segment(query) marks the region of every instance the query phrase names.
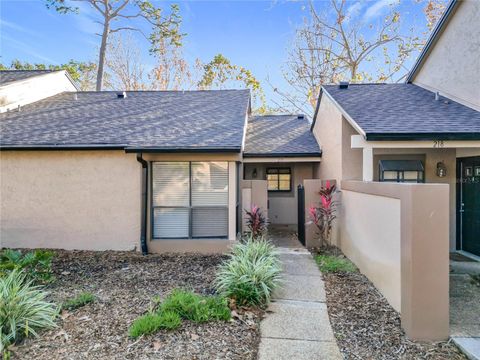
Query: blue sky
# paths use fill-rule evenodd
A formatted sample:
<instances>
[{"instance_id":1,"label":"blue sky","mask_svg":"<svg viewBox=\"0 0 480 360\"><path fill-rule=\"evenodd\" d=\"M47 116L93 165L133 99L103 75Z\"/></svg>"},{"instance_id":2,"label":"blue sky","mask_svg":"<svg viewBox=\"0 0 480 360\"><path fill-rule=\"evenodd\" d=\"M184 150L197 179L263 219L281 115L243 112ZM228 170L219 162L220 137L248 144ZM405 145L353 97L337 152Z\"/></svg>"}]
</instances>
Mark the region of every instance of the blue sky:
<instances>
[{"instance_id":1,"label":"blue sky","mask_svg":"<svg viewBox=\"0 0 480 360\"><path fill-rule=\"evenodd\" d=\"M278 1L179 1L183 20L182 30L187 34L184 47L185 56L192 62L196 57L206 62L210 60L215 54L222 53L234 63L249 68L259 80L264 82L267 77L278 87L286 86L280 73L287 57L287 49L294 37L295 29L300 25L307 14L306 7L309 3L301 1ZM72 59L84 61L96 60L99 38L95 34L99 27L94 23L95 13L86 6L81 7L80 15L62 15L46 9L44 0L2 0L1 5L0 41L1 63L8 64L16 58L23 61L59 64ZM395 0L349 1L349 7L365 20L374 23L379 20ZM422 11L423 5L413 0L402 0L397 6L402 15L404 28L415 25L419 31L425 31L425 21ZM153 65L154 61L148 54L146 41L137 38L143 50L143 60L147 66ZM329 13L329 3L325 1L315 1L316 8ZM263 84L268 98L274 95L268 85ZM168 6L168 2L153 1L156 6Z\"/></svg>"}]
</instances>

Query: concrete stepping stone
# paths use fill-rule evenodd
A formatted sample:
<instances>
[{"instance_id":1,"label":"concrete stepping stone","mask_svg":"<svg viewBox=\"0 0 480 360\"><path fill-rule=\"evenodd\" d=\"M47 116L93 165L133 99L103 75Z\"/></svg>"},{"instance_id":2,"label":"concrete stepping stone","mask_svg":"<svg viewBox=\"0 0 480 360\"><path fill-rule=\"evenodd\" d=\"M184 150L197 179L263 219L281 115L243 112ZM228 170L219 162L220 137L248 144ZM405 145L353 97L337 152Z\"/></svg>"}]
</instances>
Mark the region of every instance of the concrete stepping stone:
<instances>
[{"instance_id":1,"label":"concrete stepping stone","mask_svg":"<svg viewBox=\"0 0 480 360\"><path fill-rule=\"evenodd\" d=\"M286 301L279 300L271 303L268 309L269 312L267 316L261 323L260 328L262 337L318 341L331 341L335 342L333 332L330 325L326 304L318 302Z\"/></svg>"},{"instance_id":2,"label":"concrete stepping stone","mask_svg":"<svg viewBox=\"0 0 480 360\"><path fill-rule=\"evenodd\" d=\"M324 284L319 274L316 275L284 275L283 280L283 286L274 292L273 297L274 299L293 300L302 301L325 302L326 298Z\"/></svg>"},{"instance_id":3,"label":"concrete stepping stone","mask_svg":"<svg viewBox=\"0 0 480 360\"><path fill-rule=\"evenodd\" d=\"M330 360L343 359L336 344L331 342L325 342L321 343L314 341L263 338L260 345L258 358L262 360Z\"/></svg>"}]
</instances>

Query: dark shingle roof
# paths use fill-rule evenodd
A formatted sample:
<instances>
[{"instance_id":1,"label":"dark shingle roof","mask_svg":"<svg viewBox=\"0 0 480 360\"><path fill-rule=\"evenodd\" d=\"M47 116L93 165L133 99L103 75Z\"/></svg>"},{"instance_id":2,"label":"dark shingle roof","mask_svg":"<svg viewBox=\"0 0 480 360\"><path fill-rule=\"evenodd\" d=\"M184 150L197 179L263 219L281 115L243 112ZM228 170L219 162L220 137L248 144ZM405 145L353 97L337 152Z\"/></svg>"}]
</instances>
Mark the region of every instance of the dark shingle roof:
<instances>
[{"instance_id":1,"label":"dark shingle roof","mask_svg":"<svg viewBox=\"0 0 480 360\"><path fill-rule=\"evenodd\" d=\"M428 140L433 139L480 139L480 112L441 96L439 101L435 101L435 93L412 84L350 84L347 89L341 89L336 85L329 85L323 87L328 93L358 125L366 134L367 140L420 139Z\"/></svg>"},{"instance_id":2,"label":"dark shingle roof","mask_svg":"<svg viewBox=\"0 0 480 360\"><path fill-rule=\"evenodd\" d=\"M128 92L125 99L117 98L116 92L66 92L23 107L19 110L0 114L0 145L5 148L14 145L26 147L33 146L68 147L81 146L151 148L163 150L224 150L241 151L246 115L249 107L250 95L248 90L220 90L218 91L162 91Z\"/></svg>"},{"instance_id":3,"label":"dark shingle roof","mask_svg":"<svg viewBox=\"0 0 480 360\"><path fill-rule=\"evenodd\" d=\"M17 81L23 80L28 78L37 76L52 72L55 70L0 70L0 85L5 85Z\"/></svg>"},{"instance_id":4,"label":"dark shingle roof","mask_svg":"<svg viewBox=\"0 0 480 360\"><path fill-rule=\"evenodd\" d=\"M299 119L297 115L269 115L267 116L254 116L249 119L247 130L244 156L248 157L259 156L320 156L321 152L317 142L310 130L310 125L307 119Z\"/></svg>"}]
</instances>

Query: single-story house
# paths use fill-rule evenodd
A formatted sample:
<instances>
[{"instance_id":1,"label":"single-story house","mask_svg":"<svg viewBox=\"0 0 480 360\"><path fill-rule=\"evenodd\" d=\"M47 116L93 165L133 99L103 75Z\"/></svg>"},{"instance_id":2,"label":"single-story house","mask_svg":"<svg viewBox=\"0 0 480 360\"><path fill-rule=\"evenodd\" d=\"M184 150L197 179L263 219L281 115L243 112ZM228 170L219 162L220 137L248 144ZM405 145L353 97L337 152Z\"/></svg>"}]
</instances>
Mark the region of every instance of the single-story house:
<instances>
[{"instance_id":1,"label":"single-story house","mask_svg":"<svg viewBox=\"0 0 480 360\"><path fill-rule=\"evenodd\" d=\"M285 206L296 208L295 187L305 179L312 178L315 166L320 162L321 153L306 118L301 116L252 116L250 110L250 94L248 90L178 91L79 92L64 71L53 72L37 71L1 71L0 76L0 94L6 93L0 115L1 217L2 246L104 250L141 250L145 252L186 251L225 251L241 231L240 185L244 174L246 179L269 178L268 203L263 204L271 213L272 222L296 226L297 220L292 211L285 211ZM12 86L22 89L22 102L3 88Z\"/></svg>"}]
</instances>

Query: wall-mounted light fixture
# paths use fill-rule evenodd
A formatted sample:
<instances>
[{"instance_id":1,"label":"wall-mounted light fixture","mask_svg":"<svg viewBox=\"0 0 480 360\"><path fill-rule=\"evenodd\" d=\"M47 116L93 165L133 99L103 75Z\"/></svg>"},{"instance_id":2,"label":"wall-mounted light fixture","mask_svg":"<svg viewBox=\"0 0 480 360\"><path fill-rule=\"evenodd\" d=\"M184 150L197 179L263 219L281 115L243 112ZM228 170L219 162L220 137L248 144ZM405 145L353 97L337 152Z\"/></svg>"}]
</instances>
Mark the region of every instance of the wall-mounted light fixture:
<instances>
[{"instance_id":1,"label":"wall-mounted light fixture","mask_svg":"<svg viewBox=\"0 0 480 360\"><path fill-rule=\"evenodd\" d=\"M252 172L252 178L255 178L253 179L257 178L257 170L255 167Z\"/></svg>"},{"instance_id":2,"label":"wall-mounted light fixture","mask_svg":"<svg viewBox=\"0 0 480 360\"><path fill-rule=\"evenodd\" d=\"M437 162L436 173L438 177L445 177L447 174L447 169L445 164L441 161L439 162Z\"/></svg>"}]
</instances>

